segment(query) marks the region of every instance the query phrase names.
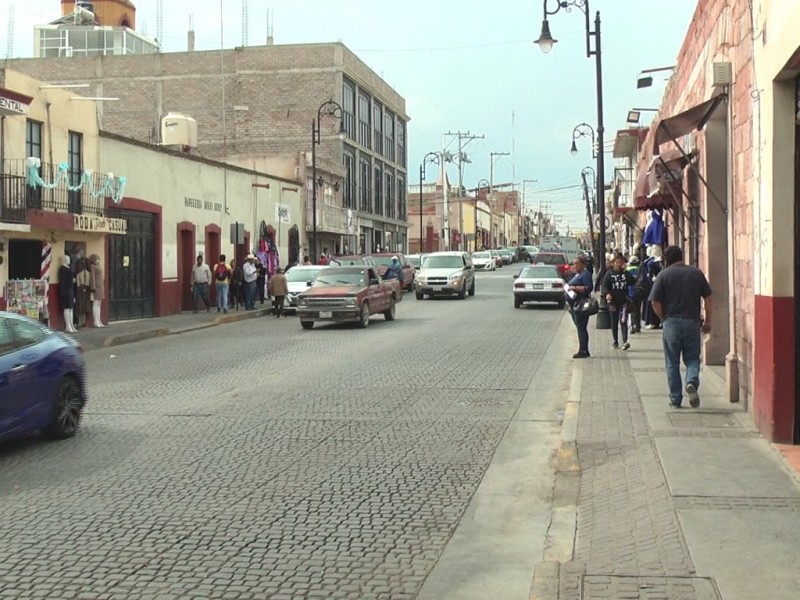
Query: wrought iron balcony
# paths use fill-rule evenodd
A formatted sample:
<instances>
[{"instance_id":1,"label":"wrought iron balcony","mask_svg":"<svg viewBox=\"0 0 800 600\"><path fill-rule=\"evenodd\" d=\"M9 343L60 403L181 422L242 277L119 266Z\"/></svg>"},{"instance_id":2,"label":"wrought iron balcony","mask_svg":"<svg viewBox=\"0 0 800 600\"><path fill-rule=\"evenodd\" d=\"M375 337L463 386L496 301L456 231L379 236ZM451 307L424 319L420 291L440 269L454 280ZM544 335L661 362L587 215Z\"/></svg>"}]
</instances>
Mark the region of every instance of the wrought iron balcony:
<instances>
[{"instance_id":1,"label":"wrought iron balcony","mask_svg":"<svg viewBox=\"0 0 800 600\"><path fill-rule=\"evenodd\" d=\"M42 163L38 170L39 177L48 185L34 185L29 181L27 160L7 160L3 162L0 174L0 221L26 223L28 209L79 214L104 215L105 198L95 190L105 190L106 174L79 174L68 171L63 177L59 177L60 166L48 163ZM76 189L83 180L83 185Z\"/></svg>"},{"instance_id":2,"label":"wrought iron balcony","mask_svg":"<svg viewBox=\"0 0 800 600\"><path fill-rule=\"evenodd\" d=\"M317 206L317 225L318 231L346 235L348 234L348 215L347 210L341 207L328 204L324 204L320 202ZM310 206L306 206L306 230L311 231L313 220L313 211Z\"/></svg>"}]
</instances>

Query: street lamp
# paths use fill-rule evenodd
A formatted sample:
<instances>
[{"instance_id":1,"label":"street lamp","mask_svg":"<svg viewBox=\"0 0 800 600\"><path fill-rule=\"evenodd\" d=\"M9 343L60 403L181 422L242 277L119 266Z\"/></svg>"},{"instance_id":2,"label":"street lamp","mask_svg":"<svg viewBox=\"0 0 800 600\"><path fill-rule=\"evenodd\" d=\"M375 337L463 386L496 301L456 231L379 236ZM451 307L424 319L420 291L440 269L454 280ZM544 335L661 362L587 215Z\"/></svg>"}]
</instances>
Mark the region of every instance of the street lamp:
<instances>
[{"instance_id":1,"label":"street lamp","mask_svg":"<svg viewBox=\"0 0 800 600\"><path fill-rule=\"evenodd\" d=\"M419 226L419 234L420 240L419 253L422 254L423 250L423 184L426 170L424 166L428 163L440 165L440 152L429 152L424 157L420 165L419 200L419 217L420 221Z\"/></svg>"},{"instance_id":2,"label":"street lamp","mask_svg":"<svg viewBox=\"0 0 800 600\"><path fill-rule=\"evenodd\" d=\"M343 120L343 110L340 104L332 100L321 103L317 113L316 119L312 120L312 237L312 260L316 261L318 259L317 248L317 182L316 159L316 146L321 143L321 119L324 117L332 117L340 121L339 137L343 137L346 132Z\"/></svg>"},{"instance_id":3,"label":"street lamp","mask_svg":"<svg viewBox=\"0 0 800 600\"><path fill-rule=\"evenodd\" d=\"M477 182L476 188L476 194L474 206L474 247L473 251L478 252L478 191L481 189L487 188L490 186L490 182L486 179L482 179Z\"/></svg>"},{"instance_id":4,"label":"street lamp","mask_svg":"<svg viewBox=\"0 0 800 600\"><path fill-rule=\"evenodd\" d=\"M584 122L579 124L573 129L572 142L570 150L570 154L575 157L578 153L578 149L576 144L577 140L583 137L590 137L592 144L592 158L597 159L598 150L595 144L595 131L592 126Z\"/></svg>"},{"instance_id":5,"label":"street lamp","mask_svg":"<svg viewBox=\"0 0 800 600\"><path fill-rule=\"evenodd\" d=\"M573 6L582 11L585 17L586 53L588 58L595 57L596 77L597 123L596 133L597 138L595 158L597 162L596 175L596 181L598 212L601 225L605 225L604 172L604 132L602 68L601 20L599 11L595 12L594 30L591 29L589 0L555 0L555 8L551 10L547 9L552 0L543 0L543 23L540 37L536 41L542 51L548 53L556 41L552 36L549 29L548 16L557 14L562 8L569 12ZM598 252L599 256L595 258L600 262L598 275L601 282L606 270L605 257L606 246L605 230L599 235ZM601 296L600 309L596 325L600 329L610 328L610 320L605 302ZM594 38L594 48L592 48L592 38Z\"/></svg>"}]
</instances>

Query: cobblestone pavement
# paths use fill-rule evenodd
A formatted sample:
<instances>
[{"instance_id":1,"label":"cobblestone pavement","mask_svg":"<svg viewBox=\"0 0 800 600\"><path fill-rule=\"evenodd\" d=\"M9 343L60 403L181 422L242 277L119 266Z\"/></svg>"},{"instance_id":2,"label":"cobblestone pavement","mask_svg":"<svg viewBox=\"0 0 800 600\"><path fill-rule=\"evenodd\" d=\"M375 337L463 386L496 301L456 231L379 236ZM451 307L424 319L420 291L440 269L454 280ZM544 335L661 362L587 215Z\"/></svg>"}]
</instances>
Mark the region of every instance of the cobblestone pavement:
<instances>
[{"instance_id":1,"label":"cobblestone pavement","mask_svg":"<svg viewBox=\"0 0 800 600\"><path fill-rule=\"evenodd\" d=\"M303 332L295 318L279 320L270 317L88 353L90 400L81 434L69 441L50 443L34 438L0 446L0 598L248 598L293 599L336 598L401 600L414 598L443 550L476 489L532 375L532 367L547 350L563 314L555 309L512 309L510 268L479 277L476 298L418 302L406 294L394 323L375 317L367 330L328 325Z\"/></svg>"}]
</instances>

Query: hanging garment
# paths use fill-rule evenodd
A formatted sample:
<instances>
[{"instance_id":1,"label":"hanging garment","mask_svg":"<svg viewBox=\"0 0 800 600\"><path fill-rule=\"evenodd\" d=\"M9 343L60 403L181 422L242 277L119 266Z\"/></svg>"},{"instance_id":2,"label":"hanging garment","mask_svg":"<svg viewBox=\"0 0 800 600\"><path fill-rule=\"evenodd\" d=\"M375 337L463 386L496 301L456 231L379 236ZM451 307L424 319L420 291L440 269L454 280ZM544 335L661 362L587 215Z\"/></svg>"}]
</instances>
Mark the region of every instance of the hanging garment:
<instances>
[{"instance_id":1,"label":"hanging garment","mask_svg":"<svg viewBox=\"0 0 800 600\"><path fill-rule=\"evenodd\" d=\"M663 209L653 209L650 213L647 225L642 240L642 244L649 245L658 245L664 247L667 241L666 230L663 221Z\"/></svg>"}]
</instances>

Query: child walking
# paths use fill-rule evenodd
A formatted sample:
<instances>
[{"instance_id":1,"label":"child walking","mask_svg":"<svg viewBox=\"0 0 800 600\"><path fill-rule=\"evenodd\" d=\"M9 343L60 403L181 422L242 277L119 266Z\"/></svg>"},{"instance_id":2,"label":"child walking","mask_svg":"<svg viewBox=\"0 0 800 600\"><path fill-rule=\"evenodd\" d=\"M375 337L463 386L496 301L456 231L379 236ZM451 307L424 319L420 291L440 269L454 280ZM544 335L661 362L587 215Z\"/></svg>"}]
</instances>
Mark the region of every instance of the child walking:
<instances>
[{"instance_id":1,"label":"child walking","mask_svg":"<svg viewBox=\"0 0 800 600\"><path fill-rule=\"evenodd\" d=\"M613 269L606 273L602 286L602 292L605 296L608 304L613 340L612 348L619 349L619 328L622 332L622 350L628 350L630 346L628 339L628 326L627 322L629 306L628 288L636 282L629 272L625 270L626 262L623 256L619 254L614 257L612 263Z\"/></svg>"}]
</instances>

